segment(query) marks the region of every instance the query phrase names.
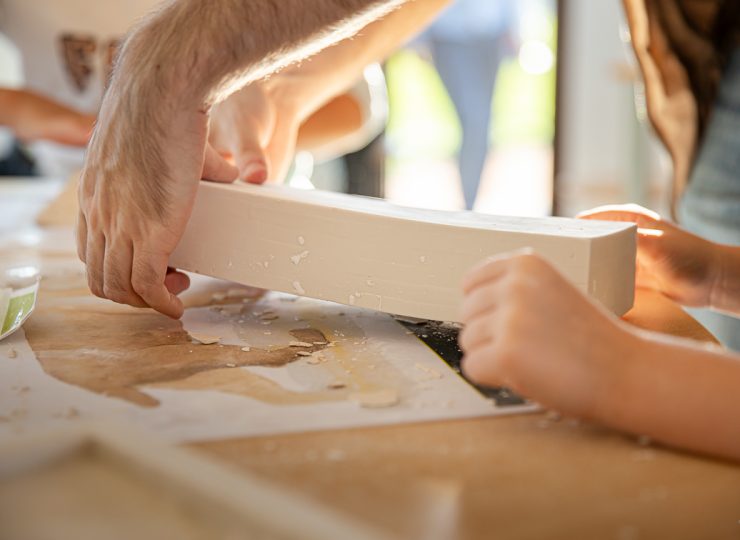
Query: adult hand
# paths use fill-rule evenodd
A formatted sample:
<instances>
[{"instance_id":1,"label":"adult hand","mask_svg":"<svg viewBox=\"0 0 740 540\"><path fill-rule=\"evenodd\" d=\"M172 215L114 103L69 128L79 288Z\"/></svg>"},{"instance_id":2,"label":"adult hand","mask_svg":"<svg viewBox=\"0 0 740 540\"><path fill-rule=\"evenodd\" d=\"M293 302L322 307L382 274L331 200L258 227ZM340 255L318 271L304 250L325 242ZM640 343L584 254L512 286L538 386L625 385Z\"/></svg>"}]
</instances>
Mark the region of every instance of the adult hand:
<instances>
[{"instance_id":1,"label":"adult hand","mask_svg":"<svg viewBox=\"0 0 740 540\"><path fill-rule=\"evenodd\" d=\"M466 375L477 383L492 386L506 386L545 405L579 416L590 416L599 402L600 397L607 394L618 381L618 364L635 344L632 335L620 321L588 299L547 262L538 256L527 252L504 255L487 260L471 271L463 282L464 297L461 316L465 326L460 335L460 344L465 354L462 366Z\"/></svg>"},{"instance_id":2,"label":"adult hand","mask_svg":"<svg viewBox=\"0 0 740 540\"><path fill-rule=\"evenodd\" d=\"M87 266L88 285L95 295L133 306L149 307L174 318L182 316L183 305L176 295L188 287L188 276L168 269L168 258L176 247L188 221L200 179L229 182L237 178L238 171L217 154L206 142L208 135L208 116L199 104L175 99L163 99L157 88L149 90L140 86L134 91L123 82L112 85L103 102L97 127L89 147L80 185L80 211L77 230L78 255ZM121 80L126 81L126 75L121 72Z\"/></svg>"},{"instance_id":3,"label":"adult hand","mask_svg":"<svg viewBox=\"0 0 740 540\"><path fill-rule=\"evenodd\" d=\"M713 288L721 265L716 245L669 222L662 220L658 214L637 205L630 204L600 207L580 214L579 218L588 219L631 222L638 225L637 286L656 290L682 305L694 307L705 307L710 305Z\"/></svg>"},{"instance_id":4,"label":"adult hand","mask_svg":"<svg viewBox=\"0 0 740 540\"><path fill-rule=\"evenodd\" d=\"M83 147L87 145L95 122L95 116L81 113L35 93L23 90L3 90L7 94L9 111L7 116L11 119L7 124L18 138L25 141L47 140L67 145Z\"/></svg>"},{"instance_id":5,"label":"adult hand","mask_svg":"<svg viewBox=\"0 0 740 540\"><path fill-rule=\"evenodd\" d=\"M281 76L277 75L270 81L261 81L250 84L213 108L211 115L211 125L209 141L220 154L236 165L241 179L250 183L260 184L266 181L280 182L286 177L295 152L300 124L303 120L294 101L275 89Z\"/></svg>"}]
</instances>

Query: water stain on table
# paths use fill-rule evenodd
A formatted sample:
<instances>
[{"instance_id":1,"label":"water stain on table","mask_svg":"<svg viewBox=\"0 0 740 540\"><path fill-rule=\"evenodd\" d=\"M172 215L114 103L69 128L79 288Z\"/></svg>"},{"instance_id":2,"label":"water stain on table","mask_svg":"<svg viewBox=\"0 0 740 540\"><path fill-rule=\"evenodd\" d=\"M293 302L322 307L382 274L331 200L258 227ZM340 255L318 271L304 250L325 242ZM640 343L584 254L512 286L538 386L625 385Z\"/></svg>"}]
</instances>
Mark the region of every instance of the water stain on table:
<instances>
[{"instance_id":1,"label":"water stain on table","mask_svg":"<svg viewBox=\"0 0 740 540\"><path fill-rule=\"evenodd\" d=\"M97 310L92 306L70 306L45 309L42 305L25 326L26 337L44 371L59 380L100 394L119 398L144 407L157 407L160 401L145 391L144 387L211 389L240 394L273 403L288 403L332 400L331 392L303 393L289 391L269 380L239 368L246 366L280 367L303 358L298 352L314 352L322 350L327 345L313 345L309 348L283 347L268 351L256 348L246 352L236 345L204 345L192 342L181 323L150 311L139 310L135 312L127 308ZM289 332L297 341L327 343L326 337L318 330L302 328Z\"/></svg>"}]
</instances>

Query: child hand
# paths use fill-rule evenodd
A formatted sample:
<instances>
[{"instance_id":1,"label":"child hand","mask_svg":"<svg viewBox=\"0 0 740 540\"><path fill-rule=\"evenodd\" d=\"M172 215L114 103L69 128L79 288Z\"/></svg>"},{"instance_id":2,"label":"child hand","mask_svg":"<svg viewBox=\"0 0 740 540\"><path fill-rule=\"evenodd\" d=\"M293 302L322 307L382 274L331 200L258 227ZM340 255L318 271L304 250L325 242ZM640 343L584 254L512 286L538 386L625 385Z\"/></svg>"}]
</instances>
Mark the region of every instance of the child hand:
<instances>
[{"instance_id":1,"label":"child hand","mask_svg":"<svg viewBox=\"0 0 740 540\"><path fill-rule=\"evenodd\" d=\"M716 281L718 270L721 266L716 245L669 222L662 220L658 214L637 205L618 205L601 207L582 213L578 217L586 219L633 222L638 226L637 287L654 289L683 305L693 307L709 307L711 300L712 290Z\"/></svg>"},{"instance_id":2,"label":"child hand","mask_svg":"<svg viewBox=\"0 0 740 540\"><path fill-rule=\"evenodd\" d=\"M250 84L215 106L211 112L209 141L218 151L233 162L239 170L239 178L250 183L260 184L268 181L281 182L287 175L294 156L301 119L290 103L278 99L263 80Z\"/></svg>"},{"instance_id":3,"label":"child hand","mask_svg":"<svg viewBox=\"0 0 740 540\"><path fill-rule=\"evenodd\" d=\"M632 334L618 320L589 300L545 260L531 253L515 253L487 260L469 273L463 285L465 295L461 316L465 326L460 336L460 344L465 353L462 370L475 382L492 386L506 386L545 405L579 416L589 416L603 395L607 395L619 379L617 373L624 358L628 358L635 341Z\"/></svg>"}]
</instances>

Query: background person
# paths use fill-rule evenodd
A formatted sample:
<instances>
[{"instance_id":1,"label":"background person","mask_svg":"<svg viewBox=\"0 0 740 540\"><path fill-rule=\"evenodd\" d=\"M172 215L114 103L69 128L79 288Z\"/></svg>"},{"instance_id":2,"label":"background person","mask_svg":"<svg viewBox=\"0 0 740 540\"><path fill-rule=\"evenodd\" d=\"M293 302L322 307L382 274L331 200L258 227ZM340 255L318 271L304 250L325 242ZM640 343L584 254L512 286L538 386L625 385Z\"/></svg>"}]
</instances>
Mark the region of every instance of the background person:
<instances>
[{"instance_id":1,"label":"background person","mask_svg":"<svg viewBox=\"0 0 740 540\"><path fill-rule=\"evenodd\" d=\"M446 88L456 110L462 130L462 139L458 157L458 166L466 208L471 211L474 206L490 146L489 134L492 120L492 101L499 68L502 62L517 51L519 16L515 0L457 0L434 21L422 38L430 43L434 64Z\"/></svg>"}]
</instances>

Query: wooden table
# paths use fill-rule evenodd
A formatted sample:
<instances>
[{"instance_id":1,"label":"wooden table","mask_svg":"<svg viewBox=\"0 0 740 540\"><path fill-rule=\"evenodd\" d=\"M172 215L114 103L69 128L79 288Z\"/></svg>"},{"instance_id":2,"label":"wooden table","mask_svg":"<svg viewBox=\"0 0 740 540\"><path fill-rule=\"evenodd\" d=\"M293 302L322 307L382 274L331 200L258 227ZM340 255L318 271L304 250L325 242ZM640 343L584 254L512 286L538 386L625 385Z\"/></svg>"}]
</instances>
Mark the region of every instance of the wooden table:
<instances>
[{"instance_id":1,"label":"wooden table","mask_svg":"<svg viewBox=\"0 0 740 540\"><path fill-rule=\"evenodd\" d=\"M609 430L543 414L519 416L327 432L207 443L192 446L209 456L258 473L407 538L441 539L464 538L573 538L616 539L661 538L681 539L740 538L740 466L660 448ZM643 291L638 294L636 306L626 317L633 325L712 342L711 335L677 306L659 295Z\"/></svg>"},{"instance_id":2,"label":"wooden table","mask_svg":"<svg viewBox=\"0 0 740 540\"><path fill-rule=\"evenodd\" d=\"M372 523L403 538L443 539L504 538L597 538L602 539L671 538L740 538L740 466L729 463L659 448L609 430L543 414L347 430L191 444L194 450L223 462L250 470ZM639 292L635 308L625 319L639 327L711 342L711 335L673 303L655 293ZM42 295L41 311L49 314L72 298L68 290L63 294L51 290ZM87 293L77 289L75 298ZM42 258L60 255L41 253Z\"/></svg>"}]
</instances>

